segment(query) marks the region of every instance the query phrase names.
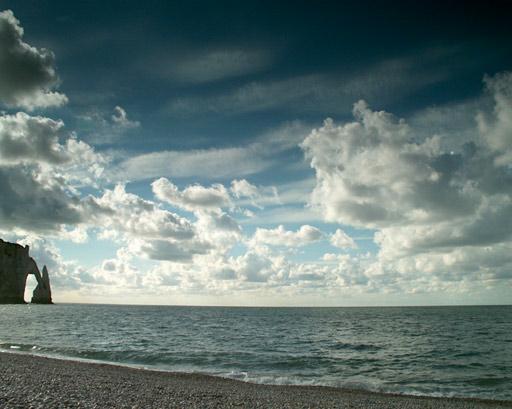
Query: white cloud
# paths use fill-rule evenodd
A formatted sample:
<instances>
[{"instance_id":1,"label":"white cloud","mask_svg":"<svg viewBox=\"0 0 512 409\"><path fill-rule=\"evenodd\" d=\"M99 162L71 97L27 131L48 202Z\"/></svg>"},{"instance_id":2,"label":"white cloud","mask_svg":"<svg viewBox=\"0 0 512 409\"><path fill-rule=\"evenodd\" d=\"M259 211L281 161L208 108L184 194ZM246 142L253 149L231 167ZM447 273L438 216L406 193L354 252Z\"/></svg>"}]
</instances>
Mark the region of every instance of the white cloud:
<instances>
[{"instance_id":1,"label":"white cloud","mask_svg":"<svg viewBox=\"0 0 512 409\"><path fill-rule=\"evenodd\" d=\"M83 276L81 286L85 287L85 291L97 293L104 292L104 288L110 288L112 292L116 292L121 289L125 292L130 289L141 289L142 285L142 280L143 274L137 267L133 265L133 261L134 255L125 247L121 247L116 253L115 258L107 259L102 261L101 265L91 269L87 274Z\"/></svg>"},{"instance_id":2,"label":"white cloud","mask_svg":"<svg viewBox=\"0 0 512 409\"><path fill-rule=\"evenodd\" d=\"M508 165L512 164L512 72L499 73L494 77L485 76L484 80L488 91L493 96L495 104L494 111L491 119L486 118L484 114L477 116L480 133L490 149L496 154L495 161L497 165Z\"/></svg>"},{"instance_id":3,"label":"white cloud","mask_svg":"<svg viewBox=\"0 0 512 409\"><path fill-rule=\"evenodd\" d=\"M38 116L34 117L21 112L14 115L4 115L0 116L0 163L4 164L8 163L12 164L24 162L44 162L56 164L62 163L71 160L64 146L60 145L58 140L60 132L64 124L62 121L56 121Z\"/></svg>"},{"instance_id":4,"label":"white cloud","mask_svg":"<svg viewBox=\"0 0 512 409\"><path fill-rule=\"evenodd\" d=\"M246 197L254 200L260 196L260 193L257 187L244 179L240 180L233 180L231 184L231 190L235 197L239 198Z\"/></svg>"},{"instance_id":5,"label":"white cloud","mask_svg":"<svg viewBox=\"0 0 512 409\"><path fill-rule=\"evenodd\" d=\"M215 213L207 212L198 212L196 214L197 220L195 224L199 237L212 245L219 253L224 254L228 252L235 243L241 241L242 237L242 230L237 221L227 214L222 212Z\"/></svg>"},{"instance_id":6,"label":"white cloud","mask_svg":"<svg viewBox=\"0 0 512 409\"><path fill-rule=\"evenodd\" d=\"M112 122L118 127L122 129L127 129L139 127L140 123L137 121L133 121L129 119L125 109L119 106L115 106L114 112L111 116Z\"/></svg>"},{"instance_id":7,"label":"white cloud","mask_svg":"<svg viewBox=\"0 0 512 409\"><path fill-rule=\"evenodd\" d=\"M452 155L441 151L439 137L435 136L420 142L414 142L410 129L404 121L397 121L389 113L372 111L361 101L354 106L354 115L358 121L336 127L331 120L327 120L322 128L312 132L302 145L316 172L317 182L312 198L313 203L321 207L327 220L370 228L392 225L406 220L415 221L421 219L425 222L447 217L456 217L473 211L477 205L473 187L460 177L458 172L464 159L463 154Z\"/></svg>"},{"instance_id":8,"label":"white cloud","mask_svg":"<svg viewBox=\"0 0 512 409\"><path fill-rule=\"evenodd\" d=\"M152 183L152 188L155 195L158 199L180 208L193 212L195 216L196 220L194 224L197 236L205 243L210 243L208 248L214 248L219 252L224 253L229 250L232 245L241 239L242 233L240 225L229 215L222 210L227 207L231 208L232 204L231 197L228 190L222 184L215 184L209 187L198 185L189 186L180 191L177 187L168 180L164 178L160 178Z\"/></svg>"},{"instance_id":9,"label":"white cloud","mask_svg":"<svg viewBox=\"0 0 512 409\"><path fill-rule=\"evenodd\" d=\"M112 190L105 190L102 196L93 200L99 211L93 217L97 220L93 223L106 229L128 233L130 237L142 239L160 239L164 238L180 240L193 238L195 234L194 228L188 220L173 213L160 208L156 204L137 195L126 192L124 185L118 185Z\"/></svg>"},{"instance_id":10,"label":"white cloud","mask_svg":"<svg viewBox=\"0 0 512 409\"><path fill-rule=\"evenodd\" d=\"M252 142L246 145L234 147L152 152L131 157L121 162L112 173L112 178L124 181L128 180L132 181L163 177L177 178L196 177L210 180L230 178L240 178L248 175L255 174L276 166L282 167L282 163L278 159L279 155L291 149L298 149L298 145L308 133L310 129L298 121L287 123L261 135Z\"/></svg>"},{"instance_id":11,"label":"white cloud","mask_svg":"<svg viewBox=\"0 0 512 409\"><path fill-rule=\"evenodd\" d=\"M478 130L475 126L475 118L482 105L488 105L487 98L479 96L475 98L442 105L436 105L421 109L413 113L408 119L408 124L414 129L414 133L417 140L423 140L434 135L449 135L449 137L442 137L440 141L442 149L447 152L459 150L465 142L478 139Z\"/></svg>"},{"instance_id":12,"label":"white cloud","mask_svg":"<svg viewBox=\"0 0 512 409\"><path fill-rule=\"evenodd\" d=\"M280 204L278 192L276 186L258 187L252 184L245 179L232 181L230 190L234 197L238 200L238 204L241 205L248 203L257 208L262 209L264 204Z\"/></svg>"},{"instance_id":13,"label":"white cloud","mask_svg":"<svg viewBox=\"0 0 512 409\"><path fill-rule=\"evenodd\" d=\"M66 225L76 227L86 221L90 201L83 199L77 189L84 183L90 185L92 181L101 178L106 159L95 152L90 146L67 135L65 142L59 143L59 137L64 138L62 122L38 116L32 117L22 112L15 115L0 115L0 185L2 193L0 197L0 219L3 230L15 229L19 232L45 232L49 234L61 234L71 237Z\"/></svg>"},{"instance_id":14,"label":"white cloud","mask_svg":"<svg viewBox=\"0 0 512 409\"><path fill-rule=\"evenodd\" d=\"M266 282L275 273L275 267L271 259L255 252L248 252L241 256L235 259L233 265L238 277L245 281L252 282Z\"/></svg>"},{"instance_id":15,"label":"white cloud","mask_svg":"<svg viewBox=\"0 0 512 409\"><path fill-rule=\"evenodd\" d=\"M140 180L163 176L175 178L184 177L205 177L209 179L221 179L237 174L242 176L257 173L268 167L272 162L268 159L262 159L254 155L251 149L233 147L220 149L214 148L197 150L153 152L132 157L122 162L114 176L119 179Z\"/></svg>"},{"instance_id":16,"label":"white cloud","mask_svg":"<svg viewBox=\"0 0 512 409\"><path fill-rule=\"evenodd\" d=\"M277 246L298 247L313 243L323 238L323 233L318 228L308 225L303 225L296 232L286 230L283 225L279 225L276 229L271 229L257 228L251 240L252 244L267 244Z\"/></svg>"},{"instance_id":17,"label":"white cloud","mask_svg":"<svg viewBox=\"0 0 512 409\"><path fill-rule=\"evenodd\" d=\"M209 187L205 187L200 185L192 185L187 187L181 191L171 182L165 178L160 178L151 184L154 194L160 200L189 211L214 211L218 212L222 208L229 207L231 204L230 196L228 191L222 184L215 184Z\"/></svg>"},{"instance_id":18,"label":"white cloud","mask_svg":"<svg viewBox=\"0 0 512 409\"><path fill-rule=\"evenodd\" d=\"M132 254L155 260L163 260L175 263L189 263L198 255L207 255L214 251L221 255L228 251L232 245L241 239L241 228L233 218L222 211L219 206L229 205L229 197L225 188L221 185L215 185L210 188L195 185L179 191L167 180L157 180L153 186L155 192L160 199L194 212L195 222L161 208L157 204L126 191L124 185L118 185L112 190L106 190L101 198L94 198L93 202L98 210L89 223L102 229L99 234L102 239L113 239L124 244Z\"/></svg>"},{"instance_id":19,"label":"white cloud","mask_svg":"<svg viewBox=\"0 0 512 409\"><path fill-rule=\"evenodd\" d=\"M331 235L330 239L330 243L334 246L342 249L347 248L356 248L357 246L353 239L349 236L341 229L337 229L333 235Z\"/></svg>"},{"instance_id":20,"label":"white cloud","mask_svg":"<svg viewBox=\"0 0 512 409\"><path fill-rule=\"evenodd\" d=\"M20 112L14 115L0 115L0 166L11 167L18 165L23 165L25 170L37 168L37 172L40 179L44 177L62 178L69 182L88 185L94 185L94 181L103 177L104 168L108 161L108 157L98 153L88 144L77 139L74 134L65 134L64 129L64 124L61 120L56 121L49 118L38 116L32 116Z\"/></svg>"},{"instance_id":21,"label":"white cloud","mask_svg":"<svg viewBox=\"0 0 512 409\"><path fill-rule=\"evenodd\" d=\"M279 193L279 202L283 204L300 204L304 205L308 203L309 195L314 188L316 184L316 179L313 176L303 179L275 186Z\"/></svg>"},{"instance_id":22,"label":"white cloud","mask_svg":"<svg viewBox=\"0 0 512 409\"><path fill-rule=\"evenodd\" d=\"M398 120L388 113L372 111L361 101L354 106L355 121L337 127L330 119L307 137L302 146L316 174L317 183L311 197L312 204L322 212L326 220L343 224L376 229L375 241L380 247L377 258L355 271L366 280L369 288L410 291L422 288L431 291L450 288L450 282L467 283L475 280L486 281L506 276L512 257L506 253L512 242L510 215L512 211L512 176L510 172L507 142L512 131L512 83L510 74L501 74L485 81L495 100L494 112L482 114L478 117L480 136L474 131L476 140L466 142L455 150L451 132L424 138L402 120ZM489 263L490 258L488 254L494 255L494 263ZM430 276L431 286L424 281Z\"/></svg>"},{"instance_id":23,"label":"white cloud","mask_svg":"<svg viewBox=\"0 0 512 409\"><path fill-rule=\"evenodd\" d=\"M208 243L195 240L180 241L158 240L143 241L139 245L139 249L138 253L144 255L153 260L162 260L171 261L176 263L191 262L194 255L201 254L206 254L213 247Z\"/></svg>"},{"instance_id":24,"label":"white cloud","mask_svg":"<svg viewBox=\"0 0 512 409\"><path fill-rule=\"evenodd\" d=\"M52 52L46 49L38 49L29 45L23 41L23 29L11 10L7 10L0 13L0 102L10 107L23 107L30 110L39 107L61 106L67 102L67 97L63 94L51 90L58 85L59 80L54 68L54 56Z\"/></svg>"}]
</instances>

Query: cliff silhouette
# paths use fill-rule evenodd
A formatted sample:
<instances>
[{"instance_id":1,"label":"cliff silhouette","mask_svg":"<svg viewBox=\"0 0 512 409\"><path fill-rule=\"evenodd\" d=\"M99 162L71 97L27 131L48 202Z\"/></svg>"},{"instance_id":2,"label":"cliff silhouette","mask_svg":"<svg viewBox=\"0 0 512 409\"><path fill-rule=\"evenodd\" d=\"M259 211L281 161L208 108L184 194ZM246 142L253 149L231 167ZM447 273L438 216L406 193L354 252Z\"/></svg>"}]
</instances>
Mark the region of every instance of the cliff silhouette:
<instances>
[{"instance_id":1,"label":"cliff silhouette","mask_svg":"<svg viewBox=\"0 0 512 409\"><path fill-rule=\"evenodd\" d=\"M41 304L53 304L52 300L49 276L46 266L44 266L42 275L34 259L29 254L29 246L24 246L14 243L6 242L0 239L0 304L25 304L24 295L28 275L33 274L38 282L37 286L33 292L32 303Z\"/></svg>"}]
</instances>

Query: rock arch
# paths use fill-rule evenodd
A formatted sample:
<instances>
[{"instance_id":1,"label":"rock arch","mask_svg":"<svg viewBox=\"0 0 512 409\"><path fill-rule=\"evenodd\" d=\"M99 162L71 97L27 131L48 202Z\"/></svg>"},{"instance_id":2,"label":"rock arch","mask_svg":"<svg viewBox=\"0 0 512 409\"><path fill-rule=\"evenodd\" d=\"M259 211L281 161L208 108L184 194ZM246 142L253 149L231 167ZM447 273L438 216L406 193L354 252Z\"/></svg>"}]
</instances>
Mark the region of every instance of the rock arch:
<instances>
[{"instance_id":1,"label":"rock arch","mask_svg":"<svg viewBox=\"0 0 512 409\"><path fill-rule=\"evenodd\" d=\"M6 242L0 239L0 303L7 304L5 303L21 304L25 303L24 294L28 274L33 274L38 282L37 286L34 290L31 302L42 304L52 304L51 290L49 276L45 265L43 269L43 275L39 270L36 263L33 258L29 256L29 246L22 246L18 244Z\"/></svg>"}]
</instances>

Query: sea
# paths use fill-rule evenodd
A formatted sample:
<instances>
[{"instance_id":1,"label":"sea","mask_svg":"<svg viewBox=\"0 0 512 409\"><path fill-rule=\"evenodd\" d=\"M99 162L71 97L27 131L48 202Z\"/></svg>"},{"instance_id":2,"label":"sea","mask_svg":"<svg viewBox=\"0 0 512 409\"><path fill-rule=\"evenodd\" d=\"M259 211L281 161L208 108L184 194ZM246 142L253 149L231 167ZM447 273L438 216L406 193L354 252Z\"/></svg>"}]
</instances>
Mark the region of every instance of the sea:
<instances>
[{"instance_id":1,"label":"sea","mask_svg":"<svg viewBox=\"0 0 512 409\"><path fill-rule=\"evenodd\" d=\"M68 359L110 363L165 371L202 373L256 383L275 384L318 385L406 394L512 400L512 306L388 307L346 308L262 308L56 304L52 305L0 305L0 350Z\"/></svg>"}]
</instances>

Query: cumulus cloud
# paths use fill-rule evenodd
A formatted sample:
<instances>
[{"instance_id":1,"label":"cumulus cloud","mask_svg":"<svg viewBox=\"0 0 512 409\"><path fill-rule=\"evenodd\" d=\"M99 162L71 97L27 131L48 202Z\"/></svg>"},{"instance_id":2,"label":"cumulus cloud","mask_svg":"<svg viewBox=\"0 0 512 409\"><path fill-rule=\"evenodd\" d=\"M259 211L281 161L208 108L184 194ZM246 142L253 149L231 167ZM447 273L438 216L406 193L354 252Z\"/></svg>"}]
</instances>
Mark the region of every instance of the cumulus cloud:
<instances>
[{"instance_id":1,"label":"cumulus cloud","mask_svg":"<svg viewBox=\"0 0 512 409\"><path fill-rule=\"evenodd\" d=\"M87 222L92 200L82 196L79 190L82 186L94 187L101 178L107 158L98 153L89 145L77 139L73 134L64 133L64 122L40 116L32 116L22 112L11 115L3 113L0 117L0 221L2 231L10 231L18 233L42 233L80 241L86 240L86 235L82 225ZM47 50L34 48L23 42L23 30L11 11L0 12L0 102L8 106L19 106L29 109L63 104L67 99L64 95L50 91L59 82L55 72L53 54Z\"/></svg>"},{"instance_id":2,"label":"cumulus cloud","mask_svg":"<svg viewBox=\"0 0 512 409\"><path fill-rule=\"evenodd\" d=\"M3 234L12 231L22 234L47 235L80 242L87 240L87 229L95 228L100 238L110 239L128 247L132 253L154 260L165 260L182 263L191 261L194 255L205 255L211 250L223 251L241 235L240 226L229 216L219 209L230 204L229 191L220 184L205 189L201 186L191 186L178 193L174 199L180 206L197 212L197 221L193 222L159 207L156 203L126 191L125 185L118 185L111 189L105 189L97 184L102 182L103 169L109 159L96 153L92 147L63 131L64 124L60 121L19 113L15 115L4 115L0 117L0 184L3 193L0 197L0 218ZM83 276L86 280L106 283L110 281L97 278L109 270L107 265L93 273L99 276ZM103 190L99 197L93 194L83 195L82 188ZM168 200L171 183L165 184ZM125 266L126 271L130 270L129 265L124 263L118 266Z\"/></svg>"},{"instance_id":3,"label":"cumulus cloud","mask_svg":"<svg viewBox=\"0 0 512 409\"><path fill-rule=\"evenodd\" d=\"M255 244L267 244L275 246L298 247L313 243L323 238L323 233L318 228L308 225L303 225L296 231L290 231L285 229L283 225L279 225L277 228L273 229L257 228L251 240Z\"/></svg>"},{"instance_id":4,"label":"cumulus cloud","mask_svg":"<svg viewBox=\"0 0 512 409\"><path fill-rule=\"evenodd\" d=\"M103 260L100 265L92 268L85 274L81 278L81 286L86 288L86 291L92 292L96 295L99 293L105 292L105 288L110 288L112 293L121 289L125 292L129 289L140 289L142 286L142 276L141 272L137 267L133 265L134 254L129 251L125 246L117 250L114 258Z\"/></svg>"},{"instance_id":5,"label":"cumulus cloud","mask_svg":"<svg viewBox=\"0 0 512 409\"><path fill-rule=\"evenodd\" d=\"M492 77L486 76L484 80L487 90L493 97L495 104L494 111L490 118L480 112L477 118L480 132L488 147L496 154L495 161L497 165L510 165L512 162L512 72L505 72Z\"/></svg>"},{"instance_id":6,"label":"cumulus cloud","mask_svg":"<svg viewBox=\"0 0 512 409\"><path fill-rule=\"evenodd\" d=\"M204 243L210 243L209 248L214 248L222 253L228 251L231 246L242 237L242 229L236 220L222 210L223 208L232 207L231 197L228 190L222 184L215 184L209 187L205 187L200 185L191 185L180 191L172 182L165 178L160 178L152 183L153 192L158 199L177 207L194 213L196 219L194 226L197 236L203 242L199 246L204 248ZM201 254L198 250L197 254Z\"/></svg>"},{"instance_id":7,"label":"cumulus cloud","mask_svg":"<svg viewBox=\"0 0 512 409\"><path fill-rule=\"evenodd\" d=\"M201 238L214 245L219 250L226 252L237 242L241 240L242 236L242 229L236 220L229 215L223 212L217 212L213 213L209 212L200 212L196 214L197 219L195 226Z\"/></svg>"},{"instance_id":8,"label":"cumulus cloud","mask_svg":"<svg viewBox=\"0 0 512 409\"><path fill-rule=\"evenodd\" d=\"M152 188L155 195L160 200L189 211L218 211L222 208L230 206L231 202L228 190L222 184L215 184L209 187L205 187L200 185L192 185L187 187L181 191L171 182L165 178L160 178L152 183Z\"/></svg>"},{"instance_id":9,"label":"cumulus cloud","mask_svg":"<svg viewBox=\"0 0 512 409\"><path fill-rule=\"evenodd\" d=\"M21 165L32 168L39 166L38 173L42 174L44 169L46 177L51 174L55 177L59 176L69 181L80 182L89 185L94 184L93 179L98 179L102 177L104 168L108 161L107 156L98 153L88 144L77 139L74 134L64 133L64 122L40 116L31 116L22 112L12 115L0 115L0 166L8 166Z\"/></svg>"},{"instance_id":10,"label":"cumulus cloud","mask_svg":"<svg viewBox=\"0 0 512 409\"><path fill-rule=\"evenodd\" d=\"M77 226L86 221L89 204L88 198L82 198L77 188L84 183L88 183L101 177L106 159L94 151L90 146L63 133L63 123L39 116L33 117L22 112L15 115L0 115L0 183L2 194L0 198L0 221L3 229L15 229L19 231L52 233L69 235L69 231L65 229L66 225ZM60 143L59 137L66 138L65 142Z\"/></svg>"},{"instance_id":11,"label":"cumulus cloud","mask_svg":"<svg viewBox=\"0 0 512 409\"><path fill-rule=\"evenodd\" d=\"M239 180L233 180L231 184L231 191L237 198L246 197L254 200L260 196L260 192L256 186L250 183L245 179Z\"/></svg>"},{"instance_id":12,"label":"cumulus cloud","mask_svg":"<svg viewBox=\"0 0 512 409\"><path fill-rule=\"evenodd\" d=\"M98 210L90 221L91 225L101 227L100 237L104 239L115 240L124 245L131 253L153 260L167 261L175 263L189 263L198 255L206 255L212 252L216 252L221 255L228 251L234 243L240 239L242 234L241 229L236 221L217 206L226 203L222 199L224 190L216 186L209 188L191 185L191 189L200 187L199 191L186 189L180 192L179 198L172 197L173 203L179 200L179 207L195 212L195 220L191 220L161 208L158 204L134 194L126 192L125 186L117 185L113 190L106 189L101 197L91 199ZM161 197L172 184L167 180L160 185L163 189L155 190ZM170 195L165 195L166 201Z\"/></svg>"},{"instance_id":13,"label":"cumulus cloud","mask_svg":"<svg viewBox=\"0 0 512 409\"><path fill-rule=\"evenodd\" d=\"M70 160L69 153L59 142L59 135L64 125L62 121L55 121L48 118L37 116L33 117L21 112L14 115L6 115L0 116L0 163L11 163L11 164L23 162L43 162L55 164L63 163Z\"/></svg>"},{"instance_id":14,"label":"cumulus cloud","mask_svg":"<svg viewBox=\"0 0 512 409\"><path fill-rule=\"evenodd\" d=\"M76 225L83 221L80 201L78 197L70 196L62 186L59 179L46 179L37 173L37 169L27 169L23 167L2 167L0 169L0 189L2 193L0 200L0 221L3 229L21 229L27 231L52 232L59 232L64 224Z\"/></svg>"},{"instance_id":15,"label":"cumulus cloud","mask_svg":"<svg viewBox=\"0 0 512 409\"><path fill-rule=\"evenodd\" d=\"M30 110L39 107L61 106L67 102L67 97L63 94L51 90L58 86L59 80L54 67L54 56L52 52L46 49L36 49L23 41L23 29L11 10L0 12L0 102L10 107L23 107Z\"/></svg>"},{"instance_id":16,"label":"cumulus cloud","mask_svg":"<svg viewBox=\"0 0 512 409\"><path fill-rule=\"evenodd\" d=\"M154 203L139 196L131 193L126 192L125 186L121 185L117 185L113 190L106 189L100 198L94 198L94 203L97 207L98 211L95 215L96 223L106 229L127 233L131 236L138 238L153 239L169 238L176 239L189 239L193 238L195 234L193 226L188 220L173 213L160 208Z\"/></svg>"},{"instance_id":17,"label":"cumulus cloud","mask_svg":"<svg viewBox=\"0 0 512 409\"><path fill-rule=\"evenodd\" d=\"M510 172L507 142L512 131L511 74L502 74L484 80L495 101L494 111L481 113L477 118L480 137L472 141L467 141L456 150L444 151L443 146L453 145L442 140L451 134L422 137L403 120L398 120L389 113L372 111L362 100L354 106L355 121L338 126L328 120L306 138L302 146L316 174L316 185L311 197L312 204L319 209L328 221L368 228L376 229L375 241L380 247L377 259L358 272L372 283L380 282L383 287L403 286L407 278L418 281L422 271L444 282L450 278L457 281L501 276L511 261L511 256L499 256L493 266L479 261L475 254L500 253L499 248L508 248L512 238L510 220L512 208L512 176Z\"/></svg>"},{"instance_id":18,"label":"cumulus cloud","mask_svg":"<svg viewBox=\"0 0 512 409\"><path fill-rule=\"evenodd\" d=\"M242 205L248 203L259 209L263 209L264 205L269 204L280 204L280 201L277 188L274 186L258 187L252 184L245 179L236 180L236 179L231 182L230 191L235 198L238 199L238 204Z\"/></svg>"},{"instance_id":19,"label":"cumulus cloud","mask_svg":"<svg viewBox=\"0 0 512 409\"><path fill-rule=\"evenodd\" d=\"M341 229L337 229L334 234L331 235L330 239L330 243L334 246L342 249L349 248L356 248L357 246L352 238L348 235Z\"/></svg>"},{"instance_id":20,"label":"cumulus cloud","mask_svg":"<svg viewBox=\"0 0 512 409\"><path fill-rule=\"evenodd\" d=\"M119 184L111 189L105 189L104 169L108 164L109 158L96 152L91 146L65 131L63 121L20 113L0 116L0 229L3 237L17 235L15 240L30 240L34 245L34 252L51 270L57 286L74 289L81 285L103 285L136 286L140 283L138 271L130 261L133 256L187 265L196 255L205 258L216 252L221 258L241 236L241 228L235 220L220 209L231 206L229 190L220 184L206 188L195 184L171 195L173 185L167 180L158 181L156 191L164 200L196 213L196 220L192 221L161 208L158 204L127 191L124 185ZM55 246L48 239L57 238L79 242L87 241L89 229L95 230L99 239L113 240L122 246L115 259L108 259L90 273L63 260ZM22 30L10 11L0 15L0 41L6 41L6 32L10 29L21 47L37 62L54 62L51 53L31 48L21 41ZM33 102L42 95L50 98L44 83L39 83L39 89L19 91L16 95L6 93L4 84L0 82L1 97L8 105L17 98L18 104L30 109L40 105ZM139 126L139 122L131 121L123 107L116 106L109 122L110 129L131 129ZM58 80L52 70L53 80L46 83L53 84ZM46 60L38 61L38 57L45 56Z\"/></svg>"},{"instance_id":21,"label":"cumulus cloud","mask_svg":"<svg viewBox=\"0 0 512 409\"><path fill-rule=\"evenodd\" d=\"M269 258L255 252L249 252L235 259L233 264L238 276L243 280L250 282L266 282L273 275L275 270L272 259Z\"/></svg>"},{"instance_id":22,"label":"cumulus cloud","mask_svg":"<svg viewBox=\"0 0 512 409\"><path fill-rule=\"evenodd\" d=\"M326 220L372 228L420 218L431 221L439 217L453 216L474 210L475 205L470 186L465 189L452 186L452 182L457 182L457 172L462 156L441 153L439 138L435 136L420 143L413 141L410 129L404 121L397 121L389 113L372 111L361 101L354 106L354 114L357 121L336 127L331 120L327 120L322 128L312 132L302 145L316 173L317 182L312 199L314 204L322 207Z\"/></svg>"}]
</instances>

